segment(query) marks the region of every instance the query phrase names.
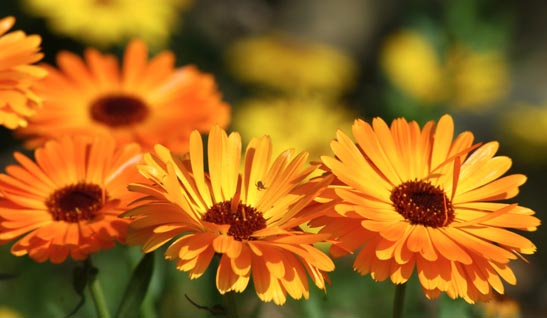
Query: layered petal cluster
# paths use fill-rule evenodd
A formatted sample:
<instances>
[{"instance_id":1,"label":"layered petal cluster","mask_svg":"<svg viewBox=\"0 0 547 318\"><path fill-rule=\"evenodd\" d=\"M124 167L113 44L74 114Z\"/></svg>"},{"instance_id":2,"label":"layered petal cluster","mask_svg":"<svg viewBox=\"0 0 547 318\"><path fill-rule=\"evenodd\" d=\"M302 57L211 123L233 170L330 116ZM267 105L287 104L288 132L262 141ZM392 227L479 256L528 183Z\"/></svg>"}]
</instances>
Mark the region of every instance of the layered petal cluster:
<instances>
[{"instance_id":1,"label":"layered petal cluster","mask_svg":"<svg viewBox=\"0 0 547 318\"><path fill-rule=\"evenodd\" d=\"M0 124L10 129L26 126L28 117L33 116L40 107L42 102L41 98L36 94L32 87L33 83L46 75L45 69L32 64L40 60L44 56L40 51L41 38L37 35L27 35L22 31L15 31L7 33L10 28L14 25L15 21L13 17L0 18Z\"/></svg>"},{"instance_id":2,"label":"layered petal cluster","mask_svg":"<svg viewBox=\"0 0 547 318\"><path fill-rule=\"evenodd\" d=\"M136 218L130 225L127 239L129 244L142 244L143 252L150 252L170 241L165 255L167 259L177 260L177 269L188 272L191 279L199 278L208 267L215 255L220 256L216 277L216 285L221 294L232 291L239 292L245 290L252 276L255 289L260 299L267 302L272 301L280 305L285 303L287 294L294 299L309 298L308 274L318 288L325 289L326 272L334 270L333 260L312 245L325 239L328 235L303 232L298 226L322 214L328 205L311 204L314 198L330 182L328 178L305 182L306 178L317 166L307 166L307 153L294 154L293 150L284 151L272 161L272 145L269 136L253 139L248 143L242 163L241 156L242 145L239 133L228 134L215 125L208 135L207 161L209 167L205 173L203 142L198 130L191 133L189 155L184 157L175 156L166 148L160 145L155 147L155 151L144 156L144 165L139 166L139 170L151 182L130 185L130 190L144 194L138 206L123 215Z\"/></svg>"},{"instance_id":3,"label":"layered petal cluster","mask_svg":"<svg viewBox=\"0 0 547 318\"><path fill-rule=\"evenodd\" d=\"M48 76L36 84L36 90L44 99L43 111L32 118L28 127L19 131L21 136L30 138L29 146L41 145L47 139L65 135L87 134L92 135L113 135L119 143L138 142L148 151L155 143L162 143L177 152L186 152L189 134L193 129L208 131L213 124L225 126L229 123L230 107L222 101L214 79L211 75L199 72L194 66L175 67L174 53L167 51L162 52L148 61L147 46L141 41L135 40L128 44L121 67L113 55L104 55L94 49L85 50L84 59L72 53L62 51L57 58L58 69L47 65Z\"/></svg>"},{"instance_id":4,"label":"layered petal cluster","mask_svg":"<svg viewBox=\"0 0 547 318\"><path fill-rule=\"evenodd\" d=\"M358 250L353 269L364 275L369 273L374 280L382 281L388 278L395 284L405 283L415 270L427 298L435 298L443 291L453 298L460 297L471 303L491 298L494 292L504 293L503 280L510 284L516 284L516 278L508 263L521 255L534 253L537 249L533 243L512 230L533 231L541 224L532 210L515 204L496 202L515 197L527 177L520 174L504 175L512 165L509 157L495 155L499 144L494 141L483 144L473 144L474 135L465 131L454 138L454 125L451 117L445 114L436 125L432 120L420 128L416 122L398 118L389 126L377 117L370 124L359 119L355 121L352 130L355 141L339 130L331 146L335 157L323 156L322 161L339 180L331 186L332 196L339 201L331 215L313 221L313 225L324 226L320 233L331 233L340 243L331 247L332 256L339 256Z\"/></svg>"},{"instance_id":5,"label":"layered petal cluster","mask_svg":"<svg viewBox=\"0 0 547 318\"><path fill-rule=\"evenodd\" d=\"M6 166L6 172L0 175L0 243L6 243L17 240L10 250L16 256L28 255L37 262L43 262L49 260L53 263L63 263L69 255L73 260L82 260L92 253L113 247L116 241L124 242L129 220L117 217L127 210L127 205L136 198L135 194L127 190L127 183L143 180L136 168L136 164L142 157L139 146L135 144L118 147L112 138L65 137L50 141L35 151L35 161L18 152L14 154L17 164Z\"/></svg>"}]
</instances>

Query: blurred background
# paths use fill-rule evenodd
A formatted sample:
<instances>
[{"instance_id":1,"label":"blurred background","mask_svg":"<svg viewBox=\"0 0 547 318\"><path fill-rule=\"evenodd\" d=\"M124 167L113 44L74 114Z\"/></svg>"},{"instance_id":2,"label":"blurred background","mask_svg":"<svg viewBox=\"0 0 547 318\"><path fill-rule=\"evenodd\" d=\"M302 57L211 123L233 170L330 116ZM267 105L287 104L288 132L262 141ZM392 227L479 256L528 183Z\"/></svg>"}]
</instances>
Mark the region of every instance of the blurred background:
<instances>
[{"instance_id":1,"label":"blurred background","mask_svg":"<svg viewBox=\"0 0 547 318\"><path fill-rule=\"evenodd\" d=\"M58 51L67 50L81 54L86 47L92 47L121 56L128 39L141 37L151 46L151 55L166 49L175 52L178 65L194 64L201 70L214 75L225 100L232 105L231 130L240 132L244 141L265 134L271 135L277 152L290 147L310 151L313 159L331 153L328 144L339 128L349 133L354 118L370 119L379 116L389 122L400 115L423 124L449 112L454 118L457 131L471 130L480 142L498 140L501 145L498 154L513 158L512 173L525 173L529 178L515 201L536 211L538 218L545 219L547 164L547 2L536 0L525 1L337 0L163 0L2 0L0 4L0 17L11 15L17 18L14 29L41 35L45 62L54 64ZM519 260L512 263L519 283L515 286L507 286L506 296L491 307L450 300L444 295L435 301L425 300L415 277L409 284L404 314L410 317L547 317L546 234L541 226L537 232L524 234L535 242L539 252L527 258L529 263ZM313 288L309 301L290 301L283 307L259 303L251 287L244 293L246 314L259 317L379 317L390 316L394 288L390 282L377 283L352 271L352 258L336 259L337 270L331 275L332 285L325 294ZM9 254L9 245L0 248L0 273L15 274L16 278L0 280L0 317L65 317L78 303L81 297L73 290L71 273L79 264L69 261L61 265L37 264L26 258L18 258ZM196 281L188 281L187 274L175 271L175 264L164 261L158 250L151 290L142 309L142 317L211 317L212 313L196 308L184 295L203 306L211 306L221 301L214 289L214 271ZM141 257L138 248L119 247L93 256L112 308L120 299L132 269ZM21 149L21 141L14 138L11 131L0 127L2 168L11 161L13 149ZM94 317L94 311L90 297L86 297L84 305L74 317Z\"/></svg>"}]
</instances>

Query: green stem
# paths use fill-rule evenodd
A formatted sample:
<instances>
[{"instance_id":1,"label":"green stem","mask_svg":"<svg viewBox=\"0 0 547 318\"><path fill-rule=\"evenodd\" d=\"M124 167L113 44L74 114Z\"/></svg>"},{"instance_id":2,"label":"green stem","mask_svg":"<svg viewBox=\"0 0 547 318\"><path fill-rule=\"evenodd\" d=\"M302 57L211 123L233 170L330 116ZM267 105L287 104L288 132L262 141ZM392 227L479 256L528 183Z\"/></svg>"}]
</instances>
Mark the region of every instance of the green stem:
<instances>
[{"instance_id":1,"label":"green stem","mask_svg":"<svg viewBox=\"0 0 547 318\"><path fill-rule=\"evenodd\" d=\"M109 318L111 317L107 307L103 292L101 286L100 282L96 276L90 278L89 287L97 313L99 318Z\"/></svg>"},{"instance_id":2,"label":"green stem","mask_svg":"<svg viewBox=\"0 0 547 318\"><path fill-rule=\"evenodd\" d=\"M405 293L406 285L406 283L402 283L404 284L400 284L396 285L396 288L394 302L393 314L393 318L402 318L403 309Z\"/></svg>"},{"instance_id":3,"label":"green stem","mask_svg":"<svg viewBox=\"0 0 547 318\"><path fill-rule=\"evenodd\" d=\"M226 317L229 318L239 318L238 303L237 304L236 293L234 292L227 292L222 296L223 298L226 311Z\"/></svg>"}]
</instances>

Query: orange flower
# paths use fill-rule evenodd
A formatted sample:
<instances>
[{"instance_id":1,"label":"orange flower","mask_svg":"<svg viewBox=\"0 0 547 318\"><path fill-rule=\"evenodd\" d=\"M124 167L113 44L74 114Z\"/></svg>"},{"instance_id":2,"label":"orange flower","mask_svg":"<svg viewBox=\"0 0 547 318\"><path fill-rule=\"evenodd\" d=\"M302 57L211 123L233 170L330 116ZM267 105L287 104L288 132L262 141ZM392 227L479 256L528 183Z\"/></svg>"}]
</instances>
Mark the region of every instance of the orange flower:
<instances>
[{"instance_id":1,"label":"orange flower","mask_svg":"<svg viewBox=\"0 0 547 318\"><path fill-rule=\"evenodd\" d=\"M59 70L47 65L49 75L37 85L37 90L44 98L44 110L30 121L29 127L20 131L23 136L33 138L28 146L35 146L52 137L77 134L104 135L113 135L120 144L136 141L141 144L145 150L151 149L154 144L161 143L178 152L186 152L189 133L194 129L207 130L214 124L226 126L229 120L229 107L222 102L213 77L199 72L193 65L174 69L174 56L172 52L162 52L147 62L147 46L141 41L133 41L127 46L122 67L119 67L117 59L111 55L104 55L93 49L85 50L85 60L71 53L63 52L58 55Z\"/></svg>"},{"instance_id":2,"label":"orange flower","mask_svg":"<svg viewBox=\"0 0 547 318\"><path fill-rule=\"evenodd\" d=\"M261 300L284 304L288 293L294 299L309 298L307 272L318 287L324 290L326 273L335 269L332 260L312 244L323 240L328 236L304 232L297 227L321 213L328 205L311 208L309 204L320 190L325 188L330 179L303 182L306 177L315 170L315 166L305 167L309 154L303 153L294 156L294 151L288 150L282 153L271 163L271 141L269 137L255 138L250 141L243 160L243 172L240 176L241 142L239 134L233 133L229 135L216 125L209 134L208 149L208 175L204 171L203 145L201 135L196 131L191 134L189 155L185 158L176 157L162 145L155 146L155 153L144 155L145 165L139 167L140 171L152 184L130 184L130 190L145 193L144 203L123 215L137 217L129 226L128 243L142 244L144 253L152 251L181 234L166 250L166 259L176 259L178 270L189 272L191 280L200 277L209 265L216 252L220 257L216 279L217 288L221 294L232 291L241 292L247 287L251 274L256 292Z\"/></svg>"},{"instance_id":3,"label":"orange flower","mask_svg":"<svg viewBox=\"0 0 547 318\"><path fill-rule=\"evenodd\" d=\"M7 17L0 20L0 124L10 129L14 129L21 126L26 126L28 117L34 115L36 111L41 105L41 100L33 91L31 86L36 80L45 76L47 72L42 68L31 64L40 60L44 55L39 52L41 39L39 35L33 35L27 36L23 31L16 31L5 34L13 25L16 20L12 17Z\"/></svg>"},{"instance_id":4,"label":"orange flower","mask_svg":"<svg viewBox=\"0 0 547 318\"><path fill-rule=\"evenodd\" d=\"M508 263L521 254L532 254L537 249L531 241L514 233L510 229L534 231L540 223L532 210L515 204L499 203L494 201L514 198L527 177L517 174L502 177L511 166L511 160L504 156L494 156L499 146L495 141L481 145L473 145L473 133L463 132L453 141L454 128L452 118L447 114L440 119L436 129L432 120L420 130L419 124L401 119L395 119L390 127L378 117L371 124L356 119L352 129L356 144L341 131L337 131L337 139L330 144L336 158L323 156L322 161L342 183L331 188L339 200L332 215L313 222L314 226L325 225L320 233L330 233L342 243L331 247L332 256L340 256L362 247L355 259L354 269L363 275L370 273L373 279L382 281L389 277L394 284L405 283L415 269L427 298L435 298L443 291L453 298L462 297L469 303L490 298L494 291L503 293L504 287L500 278L513 285L517 281Z\"/></svg>"},{"instance_id":5,"label":"orange flower","mask_svg":"<svg viewBox=\"0 0 547 318\"><path fill-rule=\"evenodd\" d=\"M28 255L36 261L43 262L49 259L53 263L62 263L69 255L75 260L85 259L88 255L99 250L113 247L115 241L124 241L129 221L118 217L120 213L124 212L128 203L136 198L136 194L127 191L127 184L142 179L135 167L136 162L141 159L140 148L137 144L131 144L117 149L115 141L111 138L63 137L62 139L50 141L35 151L36 163L21 153L13 154L19 165L11 165L6 168L6 174L0 174L0 193L4 196L0 200L0 243L6 243L25 235L12 246L11 251L16 256Z\"/></svg>"}]
</instances>

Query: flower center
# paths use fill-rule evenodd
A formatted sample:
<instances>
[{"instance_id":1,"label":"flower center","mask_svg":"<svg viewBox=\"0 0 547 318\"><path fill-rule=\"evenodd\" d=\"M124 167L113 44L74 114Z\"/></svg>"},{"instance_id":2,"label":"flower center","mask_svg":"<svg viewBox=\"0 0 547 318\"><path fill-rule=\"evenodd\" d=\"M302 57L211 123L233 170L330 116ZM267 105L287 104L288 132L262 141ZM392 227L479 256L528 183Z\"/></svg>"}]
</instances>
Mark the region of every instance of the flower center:
<instances>
[{"instance_id":1,"label":"flower center","mask_svg":"<svg viewBox=\"0 0 547 318\"><path fill-rule=\"evenodd\" d=\"M113 127L129 126L144 121L149 113L149 107L140 99L132 96L119 94L121 95L109 95L101 97L92 102L90 109L90 116L96 121L107 125Z\"/></svg>"},{"instance_id":2,"label":"flower center","mask_svg":"<svg viewBox=\"0 0 547 318\"><path fill-rule=\"evenodd\" d=\"M266 227L266 221L261 213L254 208L240 202L234 211L232 211L232 205L230 201L226 201L216 204L210 208L203 217L203 221L219 224L229 224L230 226L228 234L232 236L237 240L255 240L251 235L256 231Z\"/></svg>"},{"instance_id":3,"label":"flower center","mask_svg":"<svg viewBox=\"0 0 547 318\"><path fill-rule=\"evenodd\" d=\"M414 180L416 181L408 181L396 187L392 190L390 198L397 212L400 214L412 224L419 224L435 228L445 226L451 223L454 219L454 209L452 203L448 198L443 190L437 186L434 186L429 182Z\"/></svg>"},{"instance_id":4,"label":"flower center","mask_svg":"<svg viewBox=\"0 0 547 318\"><path fill-rule=\"evenodd\" d=\"M48 209L48 210L56 221L63 221L73 223L85 220L89 220L93 218L96 212L100 210L103 206L103 194L102 189L98 185L85 183L77 183L79 184L70 185L57 190L49 196L45 203Z\"/></svg>"}]
</instances>

